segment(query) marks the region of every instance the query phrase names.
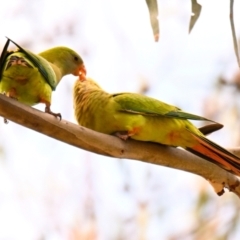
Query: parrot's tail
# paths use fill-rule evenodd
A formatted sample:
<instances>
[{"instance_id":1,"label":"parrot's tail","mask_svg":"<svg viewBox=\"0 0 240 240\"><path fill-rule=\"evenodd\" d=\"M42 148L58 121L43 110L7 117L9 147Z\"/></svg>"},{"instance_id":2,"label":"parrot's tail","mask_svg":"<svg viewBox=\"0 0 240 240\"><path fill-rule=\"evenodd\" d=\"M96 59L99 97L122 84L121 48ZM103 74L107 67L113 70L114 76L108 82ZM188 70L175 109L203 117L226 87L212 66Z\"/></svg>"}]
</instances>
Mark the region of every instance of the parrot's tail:
<instances>
[{"instance_id":1,"label":"parrot's tail","mask_svg":"<svg viewBox=\"0 0 240 240\"><path fill-rule=\"evenodd\" d=\"M197 140L198 144L190 148L186 148L186 151L187 150L198 156L211 162L232 173L236 175L240 176L240 158L236 156L220 146L213 142L202 136L199 136L191 132L192 136Z\"/></svg>"}]
</instances>

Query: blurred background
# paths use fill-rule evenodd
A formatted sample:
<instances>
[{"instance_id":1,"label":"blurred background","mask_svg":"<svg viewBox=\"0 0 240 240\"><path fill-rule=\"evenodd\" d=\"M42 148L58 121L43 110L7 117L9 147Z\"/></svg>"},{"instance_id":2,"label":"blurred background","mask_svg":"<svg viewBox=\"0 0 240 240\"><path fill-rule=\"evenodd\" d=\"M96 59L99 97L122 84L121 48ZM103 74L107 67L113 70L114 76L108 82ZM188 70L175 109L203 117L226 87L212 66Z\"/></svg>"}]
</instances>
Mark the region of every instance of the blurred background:
<instances>
[{"instance_id":1,"label":"blurred background","mask_svg":"<svg viewBox=\"0 0 240 240\"><path fill-rule=\"evenodd\" d=\"M121 160L100 156L65 144L11 122L7 125L1 120L0 125L0 240L66 240L115 240L202 239L231 240L240 239L239 220L240 202L234 194L227 193L220 197L216 195L210 185L203 179L190 173L130 160ZM225 147L240 146L240 125L239 121L240 109L240 74L235 57L229 19L229 0L203 0L198 2L202 4L202 13L192 32L188 36L188 28L191 12L191 2L186 0L159 0L160 39L158 43L154 42L147 8L145 0L50 0L13 0L1 2L0 13L0 49L2 49L7 36L23 46L37 53L57 45L63 45L73 48L83 57L89 75L99 82L102 87L110 92L131 91L145 94L177 106L189 112L207 117L224 124L225 128L209 137ZM66 76L53 94L52 111L61 112L64 119L75 122L72 101L72 91L75 76ZM240 2L235 0L235 20L237 36L240 36ZM44 110L43 104L35 107Z\"/></svg>"}]
</instances>

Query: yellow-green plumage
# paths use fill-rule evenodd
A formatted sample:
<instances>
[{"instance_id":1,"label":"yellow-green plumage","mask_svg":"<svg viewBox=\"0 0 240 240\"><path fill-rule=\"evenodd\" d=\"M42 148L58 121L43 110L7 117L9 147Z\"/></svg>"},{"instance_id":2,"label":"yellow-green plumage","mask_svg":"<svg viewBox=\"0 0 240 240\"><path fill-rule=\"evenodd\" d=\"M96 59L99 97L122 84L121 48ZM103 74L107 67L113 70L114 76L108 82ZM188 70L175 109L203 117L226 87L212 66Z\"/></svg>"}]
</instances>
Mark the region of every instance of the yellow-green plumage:
<instances>
[{"instance_id":1,"label":"yellow-green plumage","mask_svg":"<svg viewBox=\"0 0 240 240\"><path fill-rule=\"evenodd\" d=\"M16 91L16 93L12 93L13 97L19 101L23 103L31 106L39 103L42 98L48 102L51 102L51 98L52 90L50 85L48 84L39 71L39 69L34 66L27 58L24 53L17 52L12 54L8 57L4 66L4 69L0 85L0 93L7 93ZM27 62L28 62L29 66L24 66L19 64L13 65L7 68L6 67L10 60L14 56L22 58Z\"/></svg>"},{"instance_id":2,"label":"yellow-green plumage","mask_svg":"<svg viewBox=\"0 0 240 240\"><path fill-rule=\"evenodd\" d=\"M83 65L83 60L76 52L69 48L65 47L56 47L37 54L35 54L30 51L19 46L18 44L14 43L19 49L14 52L9 52L6 54L1 56L0 88L0 92L4 93L10 97L14 98L23 103L31 106L40 103L46 104L46 112L53 114L50 109L52 92L56 88L62 77L68 74L78 75Z\"/></svg>"},{"instance_id":3,"label":"yellow-green plumage","mask_svg":"<svg viewBox=\"0 0 240 240\"><path fill-rule=\"evenodd\" d=\"M74 87L74 107L76 119L80 125L94 130L100 132L108 134L114 134L123 139L130 138L141 141L148 141L176 147L179 146L188 150L200 156L217 164L225 169L240 176L240 159L226 150L206 138L188 119L197 120L209 120L202 117L188 113L182 111L176 107L170 105L149 97L133 93L126 93L110 94L102 90L97 83L87 77L85 80L77 80Z\"/></svg>"}]
</instances>

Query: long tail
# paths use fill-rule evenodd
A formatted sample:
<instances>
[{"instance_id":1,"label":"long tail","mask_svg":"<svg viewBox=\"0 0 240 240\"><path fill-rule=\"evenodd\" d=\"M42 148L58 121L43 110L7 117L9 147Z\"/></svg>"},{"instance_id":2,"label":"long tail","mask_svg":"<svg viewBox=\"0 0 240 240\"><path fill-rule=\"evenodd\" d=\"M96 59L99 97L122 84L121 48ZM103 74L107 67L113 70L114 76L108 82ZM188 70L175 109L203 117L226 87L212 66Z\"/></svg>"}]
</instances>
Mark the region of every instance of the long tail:
<instances>
[{"instance_id":1,"label":"long tail","mask_svg":"<svg viewBox=\"0 0 240 240\"><path fill-rule=\"evenodd\" d=\"M197 134L191 132L192 136L197 140L198 144L197 144L191 148L187 148L185 149L189 151L196 155L209 161L234 174L240 176L240 158L236 156L220 146L206 138L202 136L198 136Z\"/></svg>"}]
</instances>

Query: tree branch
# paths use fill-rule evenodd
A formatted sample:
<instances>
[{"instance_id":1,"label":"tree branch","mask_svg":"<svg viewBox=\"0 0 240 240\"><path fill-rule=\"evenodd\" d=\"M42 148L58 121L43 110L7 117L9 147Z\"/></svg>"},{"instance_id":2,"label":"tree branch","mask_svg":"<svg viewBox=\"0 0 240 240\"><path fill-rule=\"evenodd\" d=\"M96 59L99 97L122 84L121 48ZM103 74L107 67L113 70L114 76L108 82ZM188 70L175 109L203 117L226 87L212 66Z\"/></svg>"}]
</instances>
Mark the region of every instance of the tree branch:
<instances>
[{"instance_id":1,"label":"tree branch","mask_svg":"<svg viewBox=\"0 0 240 240\"><path fill-rule=\"evenodd\" d=\"M218 195L222 195L224 192L225 187L240 197L240 183L238 178L215 165L181 149L163 146L158 144L129 140L125 142L116 137L96 132L69 122L64 120L60 121L48 114L22 104L1 94L0 95L0 116L21 125L58 140L79 148L99 154L116 158L122 158L131 159L178 169L199 175L209 181ZM240 148L228 149L240 157Z\"/></svg>"}]
</instances>

